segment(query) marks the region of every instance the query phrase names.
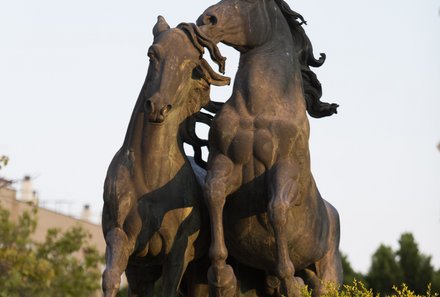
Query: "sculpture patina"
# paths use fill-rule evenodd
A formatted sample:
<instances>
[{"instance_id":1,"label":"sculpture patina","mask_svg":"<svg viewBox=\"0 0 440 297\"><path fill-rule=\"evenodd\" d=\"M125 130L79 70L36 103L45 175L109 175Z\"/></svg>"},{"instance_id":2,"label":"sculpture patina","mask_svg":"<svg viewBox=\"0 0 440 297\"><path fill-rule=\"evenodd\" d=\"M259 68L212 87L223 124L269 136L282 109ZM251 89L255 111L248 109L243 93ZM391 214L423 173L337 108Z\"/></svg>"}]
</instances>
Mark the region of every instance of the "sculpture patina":
<instances>
[{"instance_id":1,"label":"sculpture patina","mask_svg":"<svg viewBox=\"0 0 440 297\"><path fill-rule=\"evenodd\" d=\"M324 282L330 281L340 284L342 280L342 269L339 251L339 220L337 210L321 197L311 173L308 143L309 127L306 112L317 118L333 115L339 105L321 102L321 85L310 67L319 67L324 63L325 55L315 60L311 43L302 27L305 20L282 0L223 0L207 9L199 18L196 25L183 23L172 30L161 16L153 30L155 43L149 48L150 63L149 70L132 115L123 145L110 164L104 188L103 230L107 245L106 258L107 266L103 274L104 297L113 297L117 294L121 274L125 271L128 279L130 296L151 296L154 284L161 276L163 281L162 297L186 296L191 297L228 297L299 296L301 287L304 283L313 289L314 297L324 293ZM224 105L209 100L210 85L229 85L229 79L215 72L202 57L205 47L224 74L225 61L216 45L220 41L240 51L240 66L236 75L232 96ZM203 122L211 126L209 142L199 139L195 133L195 122ZM194 160L185 157L183 142L191 143L195 152ZM210 144L207 172L200 151L201 146ZM215 118L200 111L202 107L215 114Z\"/></svg>"},{"instance_id":2,"label":"sculpture patina","mask_svg":"<svg viewBox=\"0 0 440 297\"><path fill-rule=\"evenodd\" d=\"M339 218L336 209L322 199L311 173L308 142L309 138L309 124L306 114L307 106L312 115L323 116L335 113L337 105L319 103L320 85L313 93L313 83L317 81L316 76L310 74L309 66L320 66L325 59L314 60L310 42L301 26L302 17L291 10L284 0L223 0L207 9L197 21L201 31L216 42L222 42L240 51L240 60L231 97L217 114L210 129L208 171L204 189L204 194L211 221L210 267L208 273L211 296L234 297L236 289L236 280L231 267L226 264L228 252L240 262L267 272L266 291L269 296L300 296L300 286L306 281L318 295L324 290L320 281L342 282L342 270L339 252ZM303 277L298 276L297 271L302 271Z\"/></svg>"},{"instance_id":3,"label":"sculpture patina","mask_svg":"<svg viewBox=\"0 0 440 297\"><path fill-rule=\"evenodd\" d=\"M163 296L177 296L179 284L188 263L192 260L203 255L209 241L208 234L209 225L207 216L200 210L203 206L202 191L195 174L183 150L183 143L185 136L192 135L194 128L188 129L188 123L196 123L191 116L210 103L209 92L211 84L222 86L229 83L229 79L214 72L206 61L202 59L203 48L195 38L193 26L185 24L171 30L163 18L159 17L158 21L153 30L155 39L149 50L150 62L149 70L132 115L123 145L110 164L104 187L104 204L102 221L103 231L107 246L106 255L106 268L103 274L103 290L106 297L115 296L118 291L121 275L125 270L129 286L130 296L151 296L154 283L162 276ZM200 41L213 51L212 55L219 58L219 62L223 63L215 45ZM186 105L176 104L181 100L185 101ZM197 139L191 139L190 143L197 143ZM189 296L196 296L195 292L190 292Z\"/></svg>"}]
</instances>

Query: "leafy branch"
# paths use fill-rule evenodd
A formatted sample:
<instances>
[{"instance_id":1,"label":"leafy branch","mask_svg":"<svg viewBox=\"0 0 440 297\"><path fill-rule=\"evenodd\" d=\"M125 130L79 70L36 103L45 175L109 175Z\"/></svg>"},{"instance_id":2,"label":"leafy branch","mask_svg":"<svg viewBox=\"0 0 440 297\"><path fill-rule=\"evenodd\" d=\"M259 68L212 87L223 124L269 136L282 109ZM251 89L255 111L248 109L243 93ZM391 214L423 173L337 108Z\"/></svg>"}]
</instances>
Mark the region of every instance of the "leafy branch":
<instances>
[{"instance_id":1,"label":"leafy branch","mask_svg":"<svg viewBox=\"0 0 440 297\"><path fill-rule=\"evenodd\" d=\"M7 156L3 155L1 155L0 158L0 169L3 169L1 168L7 166L8 162L9 162L9 158Z\"/></svg>"}]
</instances>

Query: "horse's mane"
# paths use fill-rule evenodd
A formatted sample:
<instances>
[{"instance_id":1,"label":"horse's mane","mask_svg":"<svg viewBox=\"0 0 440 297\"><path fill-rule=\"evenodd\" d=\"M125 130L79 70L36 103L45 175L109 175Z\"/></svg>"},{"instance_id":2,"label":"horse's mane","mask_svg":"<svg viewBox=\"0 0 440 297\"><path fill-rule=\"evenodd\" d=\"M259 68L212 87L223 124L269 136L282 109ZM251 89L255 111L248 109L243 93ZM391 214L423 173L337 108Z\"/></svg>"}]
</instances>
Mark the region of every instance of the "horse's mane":
<instances>
[{"instance_id":1,"label":"horse's mane","mask_svg":"<svg viewBox=\"0 0 440 297\"><path fill-rule=\"evenodd\" d=\"M295 48L301 67L301 71L303 83L303 88L306 102L307 110L310 116L318 118L329 116L337 112L338 105L333 103L332 104L320 101L322 94L322 87L315 73L309 67L318 67L322 66L326 57L322 52L319 59L315 59L311 42L307 36L301 24L306 24L306 22L300 14L292 10L284 0L275 0L275 1L285 18L289 26L292 36Z\"/></svg>"},{"instance_id":2,"label":"horse's mane","mask_svg":"<svg viewBox=\"0 0 440 297\"><path fill-rule=\"evenodd\" d=\"M201 148L208 145L208 141L204 139L199 138L196 133L196 124L200 122L210 126L213 118L213 115L199 111L187 119L183 124L180 133L183 140L185 142L192 146L194 151L194 159L197 165L205 169L207 164L202 158L202 153ZM192 23L180 23L177 27L186 33L186 34L193 44L195 48L199 50L201 60L204 53L204 48L207 48L213 61L219 66L219 71L224 74L225 70L225 64L226 58L222 56L216 44L202 33L196 25ZM223 103L215 102L210 100L207 106L202 107L215 115L222 107ZM209 68L209 73L214 73L214 72L206 61L202 66ZM218 75L218 77L221 81L224 78Z\"/></svg>"},{"instance_id":3,"label":"horse's mane","mask_svg":"<svg viewBox=\"0 0 440 297\"><path fill-rule=\"evenodd\" d=\"M225 72L225 64L226 58L222 56L215 42L214 42L209 38L202 33L196 24L192 23L181 23L176 27L184 31L192 42L194 46L198 49L202 56L204 52L204 46L208 49L212 60L219 66L219 71L224 74Z\"/></svg>"}]
</instances>

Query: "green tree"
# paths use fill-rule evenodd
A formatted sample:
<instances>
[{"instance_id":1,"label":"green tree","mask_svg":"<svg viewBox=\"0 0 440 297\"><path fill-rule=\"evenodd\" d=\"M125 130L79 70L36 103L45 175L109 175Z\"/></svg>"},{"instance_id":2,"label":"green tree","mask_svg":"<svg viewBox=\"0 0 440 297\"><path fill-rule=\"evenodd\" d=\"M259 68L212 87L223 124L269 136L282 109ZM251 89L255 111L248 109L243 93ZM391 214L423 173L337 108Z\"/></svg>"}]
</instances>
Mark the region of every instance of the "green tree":
<instances>
[{"instance_id":1,"label":"green tree","mask_svg":"<svg viewBox=\"0 0 440 297\"><path fill-rule=\"evenodd\" d=\"M9 160L10 159L6 156L2 155L0 155L0 169L8 164Z\"/></svg>"},{"instance_id":2,"label":"green tree","mask_svg":"<svg viewBox=\"0 0 440 297\"><path fill-rule=\"evenodd\" d=\"M31 249L32 243L29 238L30 234L35 231L36 224L31 214L27 213L23 214L19 219L17 225L9 221L9 213L0 207L0 282L3 286L0 286L0 297L13 296L42 296L37 293L45 290L49 287L50 281L54 277L54 273L48 261L44 259L39 259Z\"/></svg>"},{"instance_id":3,"label":"green tree","mask_svg":"<svg viewBox=\"0 0 440 297\"><path fill-rule=\"evenodd\" d=\"M402 279L402 273L401 269L396 260L396 256L391 247L390 247L381 244L372 257L372 263L366 278L367 284L377 293L391 294L393 291L392 289L394 285L400 284Z\"/></svg>"},{"instance_id":4,"label":"green tree","mask_svg":"<svg viewBox=\"0 0 440 297\"><path fill-rule=\"evenodd\" d=\"M348 256L341 252L341 256L343 271L343 284L350 285L354 283L354 280L361 281L363 281L365 278L361 273L355 272L350 263L348 259Z\"/></svg>"},{"instance_id":5,"label":"green tree","mask_svg":"<svg viewBox=\"0 0 440 297\"><path fill-rule=\"evenodd\" d=\"M29 296L42 297L89 297L100 288L100 263L102 259L97 250L88 243L90 235L80 227L74 227L63 233L57 229L52 229L48 231L45 241L41 243L36 243L30 237L35 231L37 225L35 209L32 213L23 213L16 224L9 219L9 212L0 207L0 285L0 297L25 297Z\"/></svg>"},{"instance_id":6,"label":"green tree","mask_svg":"<svg viewBox=\"0 0 440 297\"><path fill-rule=\"evenodd\" d=\"M440 269L433 273L432 282L432 291L436 293L440 294Z\"/></svg>"},{"instance_id":7,"label":"green tree","mask_svg":"<svg viewBox=\"0 0 440 297\"><path fill-rule=\"evenodd\" d=\"M403 273L403 282L408 285L409 288L413 290L418 294L425 292L428 285L432 280L434 272L434 268L431 264L431 257L424 255L419 252L418 246L412 234L410 233L403 233L399 240L399 250L395 253L398 257L400 266Z\"/></svg>"}]
</instances>

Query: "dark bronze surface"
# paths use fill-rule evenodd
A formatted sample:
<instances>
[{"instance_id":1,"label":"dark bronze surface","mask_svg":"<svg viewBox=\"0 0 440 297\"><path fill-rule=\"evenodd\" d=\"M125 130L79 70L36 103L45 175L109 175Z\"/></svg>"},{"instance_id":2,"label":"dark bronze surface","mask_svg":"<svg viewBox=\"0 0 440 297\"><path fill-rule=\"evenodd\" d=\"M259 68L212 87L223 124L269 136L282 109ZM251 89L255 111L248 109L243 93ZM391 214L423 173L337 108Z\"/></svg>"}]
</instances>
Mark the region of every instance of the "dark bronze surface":
<instances>
[{"instance_id":1,"label":"dark bronze surface","mask_svg":"<svg viewBox=\"0 0 440 297\"><path fill-rule=\"evenodd\" d=\"M134 109L122 147L116 154L109 167L104 187L103 230L107 245L106 262L102 285L105 297L114 297L118 290L121 275L125 270L129 284L129 296L151 296L154 283L162 276L162 297L186 296L191 297L229 297L298 296L302 284L308 284L316 297L324 292L323 282L329 281L341 284L342 270L339 252L339 218L336 209L320 196L310 169L308 112L311 117L321 118L336 113L338 105L321 102L322 87L311 67L319 67L325 62L325 54L315 60L311 43L302 27L305 20L282 0L223 0L207 9L199 18L196 25L183 23L172 30L161 16L153 29L154 41L148 52L150 63L147 76ZM210 100L210 85L222 86L230 83L230 79L216 73L202 57L206 48L222 74L225 68L225 60L216 46L220 41L240 51L240 62L231 97L224 105ZM211 127L208 141L197 138L194 127L198 121ZM194 147L194 159L188 159L183 150L183 141ZM208 146L210 152L207 165L201 158L201 146ZM201 112L202 107L216 116Z\"/></svg>"},{"instance_id":2,"label":"dark bronze surface","mask_svg":"<svg viewBox=\"0 0 440 297\"><path fill-rule=\"evenodd\" d=\"M210 267L208 274L211 296L231 297L235 295L237 283L232 267L226 263L228 253L242 263L266 272L266 291L268 296L299 296L299 288L304 281L314 288L315 295L319 295L323 288L318 280L341 283L342 271L339 250L339 220L337 210L322 198L311 174L308 142L309 138L309 125L306 110L313 116L320 117L335 113L337 105L320 102L321 86L309 66L320 66L324 61L324 55L317 61L313 56L311 44L300 24L305 22L300 15L292 11L283 0L223 0L207 9L197 21L201 31L215 42L222 42L240 51L240 60L231 97L215 117L209 135L210 152L204 193L211 221Z\"/></svg>"},{"instance_id":3,"label":"dark bronze surface","mask_svg":"<svg viewBox=\"0 0 440 297\"><path fill-rule=\"evenodd\" d=\"M201 187L183 150L183 140L200 147L204 143L194 136L194 125L197 120L203 119L203 114L198 113L203 105L215 112L216 107L210 101L209 94L210 84L224 85L229 83L229 78L216 74L202 57L203 47L194 38L195 25L184 24L172 30L161 16L153 30L154 42L148 52L150 63L146 80L136 103L122 147L116 154L109 167L104 187L104 203L102 225L107 246L106 257L107 266L103 274L103 283L104 297L115 296L118 290L121 275L125 270L129 284L130 296L151 296L153 286L156 280L162 277L163 296L177 296L179 284L189 262L206 254L209 238L209 225L206 211L200 211L203 206ZM206 289L188 285L195 293L189 292L189 296L207 296ZM214 56L219 54L215 44L210 44Z\"/></svg>"}]
</instances>

